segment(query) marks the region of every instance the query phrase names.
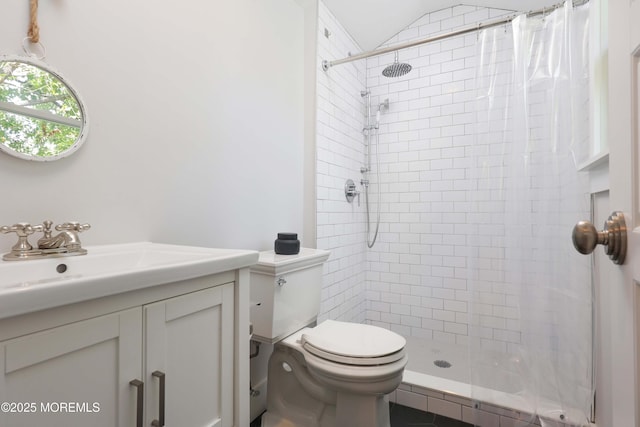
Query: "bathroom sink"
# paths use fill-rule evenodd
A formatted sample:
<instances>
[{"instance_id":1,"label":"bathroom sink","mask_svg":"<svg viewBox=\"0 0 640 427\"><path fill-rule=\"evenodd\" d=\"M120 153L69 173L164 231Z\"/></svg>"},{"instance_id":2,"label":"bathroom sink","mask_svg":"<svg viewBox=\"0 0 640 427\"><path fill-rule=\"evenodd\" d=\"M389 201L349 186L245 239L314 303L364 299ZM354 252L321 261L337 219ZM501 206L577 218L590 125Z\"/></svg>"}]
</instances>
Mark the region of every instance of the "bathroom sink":
<instances>
[{"instance_id":1,"label":"bathroom sink","mask_svg":"<svg viewBox=\"0 0 640 427\"><path fill-rule=\"evenodd\" d=\"M86 247L88 255L21 261L0 261L0 319L8 317L77 302L140 289L157 285L185 280L250 266L258 261L258 253L254 251L206 248L141 242L135 243Z\"/></svg>"}]
</instances>

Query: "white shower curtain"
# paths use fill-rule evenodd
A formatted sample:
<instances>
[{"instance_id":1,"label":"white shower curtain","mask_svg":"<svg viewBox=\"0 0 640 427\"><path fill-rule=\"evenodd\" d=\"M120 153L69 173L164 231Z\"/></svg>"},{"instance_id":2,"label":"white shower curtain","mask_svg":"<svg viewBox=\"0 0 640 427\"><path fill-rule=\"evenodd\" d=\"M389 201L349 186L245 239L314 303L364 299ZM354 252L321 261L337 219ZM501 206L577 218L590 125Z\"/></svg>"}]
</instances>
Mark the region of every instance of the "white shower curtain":
<instances>
[{"instance_id":1,"label":"white shower curtain","mask_svg":"<svg viewBox=\"0 0 640 427\"><path fill-rule=\"evenodd\" d=\"M577 164L585 159L589 147L588 82L588 5L575 7L568 3L543 17L519 16L510 25L484 30L478 34L476 62L477 68L476 84L477 138L474 146L476 163L470 170L477 182L468 223L472 225L468 240L469 338L472 396L477 402L476 421L477 425L488 425L486 407L488 403L520 410L507 415L520 417L522 426L532 425L538 417L542 425L583 425L589 419L593 395L593 305L590 257L579 255L571 245L571 229L578 220L590 217L589 198L586 177L577 170Z\"/></svg>"}]
</instances>

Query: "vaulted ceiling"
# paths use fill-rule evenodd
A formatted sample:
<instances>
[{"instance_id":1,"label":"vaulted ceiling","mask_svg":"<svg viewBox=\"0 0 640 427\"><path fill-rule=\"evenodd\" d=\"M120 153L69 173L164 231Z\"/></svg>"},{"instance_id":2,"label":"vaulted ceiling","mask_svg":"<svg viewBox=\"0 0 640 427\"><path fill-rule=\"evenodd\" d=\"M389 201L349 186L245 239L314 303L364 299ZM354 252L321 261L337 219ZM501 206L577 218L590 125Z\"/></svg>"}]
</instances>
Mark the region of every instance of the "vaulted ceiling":
<instances>
[{"instance_id":1,"label":"vaulted ceiling","mask_svg":"<svg viewBox=\"0 0 640 427\"><path fill-rule=\"evenodd\" d=\"M365 52L374 49L424 15L437 10L461 4L472 5L510 10L529 11L543 8L561 2L559 0L422 0L323 0L326 5Z\"/></svg>"}]
</instances>

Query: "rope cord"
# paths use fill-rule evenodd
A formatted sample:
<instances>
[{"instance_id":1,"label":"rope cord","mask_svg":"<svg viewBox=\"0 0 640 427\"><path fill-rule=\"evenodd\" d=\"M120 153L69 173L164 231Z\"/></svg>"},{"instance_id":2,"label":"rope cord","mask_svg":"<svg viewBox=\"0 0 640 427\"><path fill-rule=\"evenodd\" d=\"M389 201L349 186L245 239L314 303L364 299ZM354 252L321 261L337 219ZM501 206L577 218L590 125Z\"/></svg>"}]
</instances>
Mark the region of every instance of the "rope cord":
<instances>
[{"instance_id":1,"label":"rope cord","mask_svg":"<svg viewBox=\"0 0 640 427\"><path fill-rule=\"evenodd\" d=\"M28 32L28 37L32 43L39 43L39 28L37 20L38 4L38 0L30 0L30 22Z\"/></svg>"}]
</instances>

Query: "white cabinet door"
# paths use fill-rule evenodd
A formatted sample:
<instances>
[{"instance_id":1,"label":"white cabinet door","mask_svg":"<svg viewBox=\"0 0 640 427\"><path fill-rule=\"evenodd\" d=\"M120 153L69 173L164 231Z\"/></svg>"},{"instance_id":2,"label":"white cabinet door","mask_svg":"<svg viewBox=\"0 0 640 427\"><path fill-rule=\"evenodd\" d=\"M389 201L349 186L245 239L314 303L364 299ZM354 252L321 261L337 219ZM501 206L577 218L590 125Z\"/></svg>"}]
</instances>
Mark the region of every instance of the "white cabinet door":
<instances>
[{"instance_id":1,"label":"white cabinet door","mask_svg":"<svg viewBox=\"0 0 640 427\"><path fill-rule=\"evenodd\" d=\"M50 427L86 426L99 427L134 426L136 414L136 388L128 384L132 380L142 378L142 308L137 308L39 332L0 343L0 366L3 370L0 380L0 402L4 402L0 411L0 426L7 427L45 426Z\"/></svg>"},{"instance_id":2,"label":"white cabinet door","mask_svg":"<svg viewBox=\"0 0 640 427\"><path fill-rule=\"evenodd\" d=\"M156 372L164 374L165 387L164 406L164 420L167 427L193 426L198 427L229 427L233 426L234 334L234 291L233 284L227 284L144 306L145 330L145 358L146 426L161 417L161 378L152 374Z\"/></svg>"}]
</instances>

